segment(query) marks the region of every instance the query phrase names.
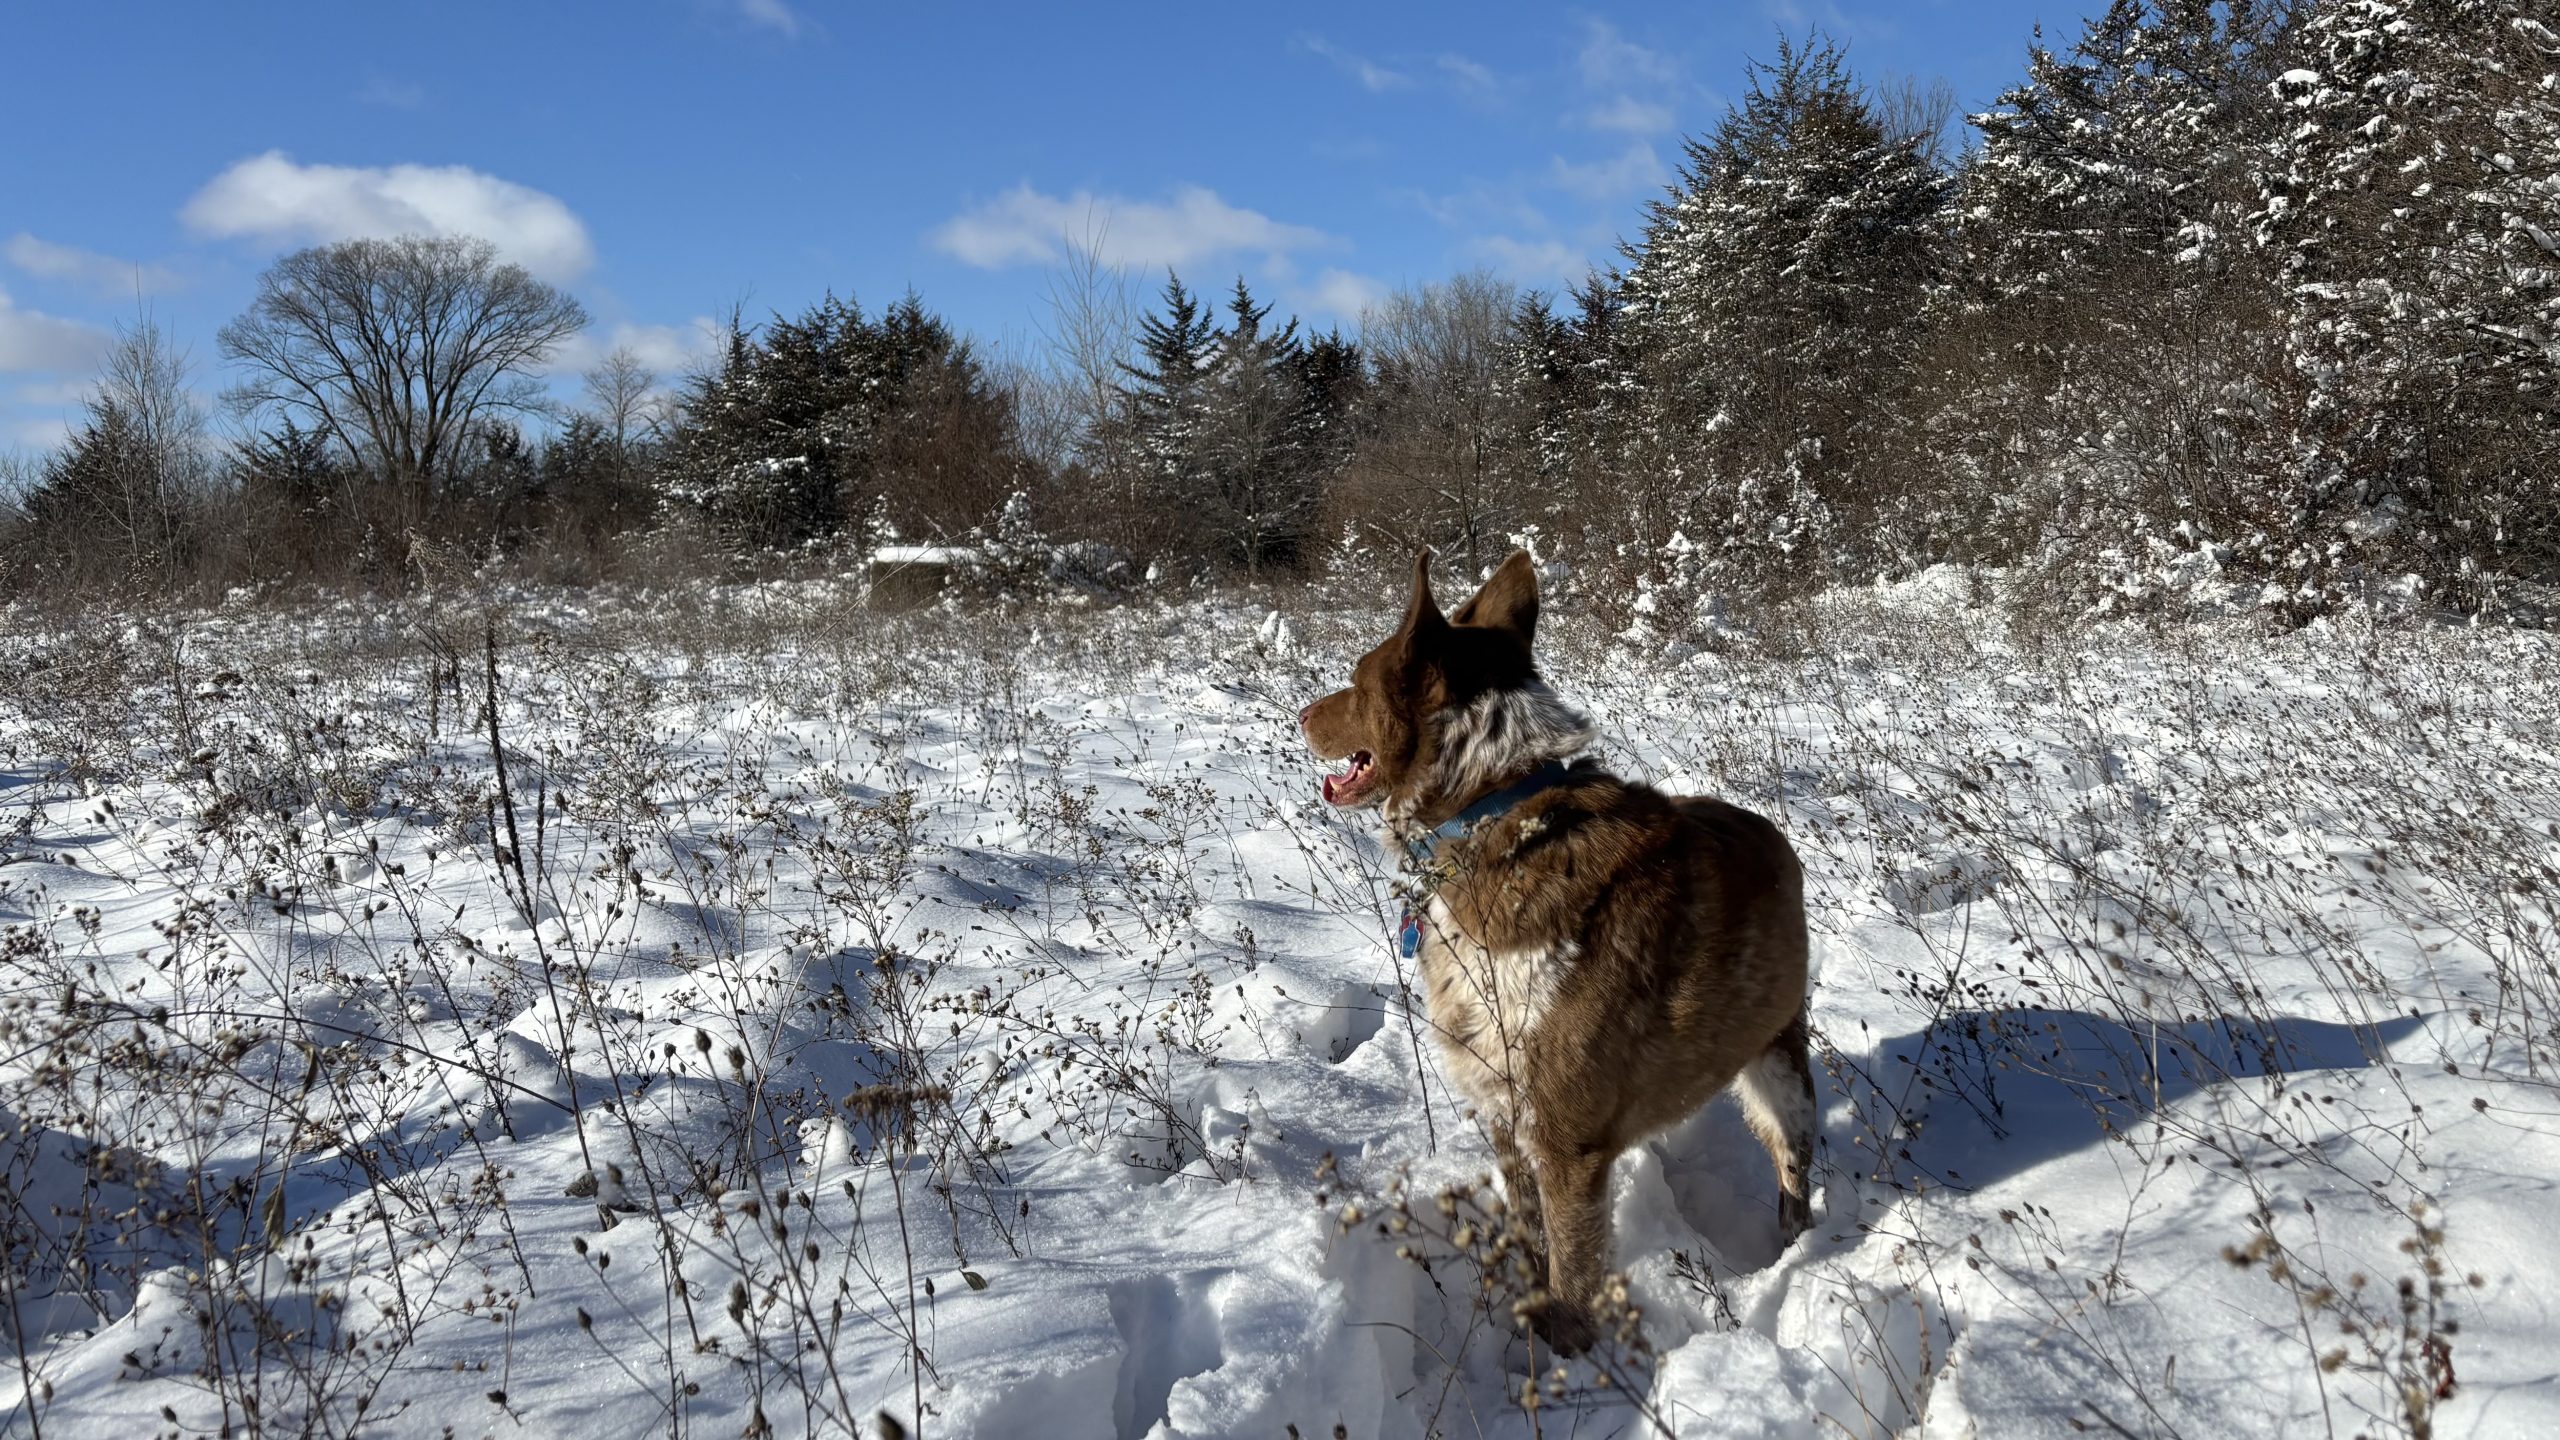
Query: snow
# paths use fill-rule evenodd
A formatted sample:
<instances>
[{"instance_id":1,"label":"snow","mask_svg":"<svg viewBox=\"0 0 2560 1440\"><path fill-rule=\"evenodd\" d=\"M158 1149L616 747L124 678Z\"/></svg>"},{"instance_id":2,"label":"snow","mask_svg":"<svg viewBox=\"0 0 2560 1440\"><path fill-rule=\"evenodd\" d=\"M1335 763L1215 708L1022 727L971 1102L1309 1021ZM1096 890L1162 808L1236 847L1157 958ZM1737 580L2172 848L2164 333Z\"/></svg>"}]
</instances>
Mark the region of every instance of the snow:
<instances>
[{"instance_id":1,"label":"snow","mask_svg":"<svg viewBox=\"0 0 2560 1440\"><path fill-rule=\"evenodd\" d=\"M1944 569L1822 598L1794 650L1637 648L1553 606L1551 678L1593 708L1627 770L1782 816L1808 868L1826 1092L1816 1230L1782 1252L1768 1165L1724 1099L1620 1162L1614 1220L1642 1344L1566 1366L1534 1413L1518 1397L1550 1376L1447 1240L1491 1158L1402 999L1392 868L1363 828L1325 811L1291 722L1392 616L1217 601L1044 616L1031 654L965 615L863 616L823 585L513 602L496 638L513 839L479 705L477 611L349 606L148 620L113 638L17 617L0 647L0 912L8 944L0 1170L12 1267L2 1424L70 1437L234 1430L584 1435L845 1433L883 1411L928 1436L1725 1435L2390 1432L2445 1341L2457 1380L2432 1417L2438 1434L2560 1434L2548 1194L2560 1177L2549 887L2560 859L2559 654L2538 634L2332 626L2276 640L2231 627L2057 635L2002 622L1980 577ZM2450 1328L2403 1320L2395 1285L2434 1263ZM422 636L464 656L458 692Z\"/></svg>"}]
</instances>

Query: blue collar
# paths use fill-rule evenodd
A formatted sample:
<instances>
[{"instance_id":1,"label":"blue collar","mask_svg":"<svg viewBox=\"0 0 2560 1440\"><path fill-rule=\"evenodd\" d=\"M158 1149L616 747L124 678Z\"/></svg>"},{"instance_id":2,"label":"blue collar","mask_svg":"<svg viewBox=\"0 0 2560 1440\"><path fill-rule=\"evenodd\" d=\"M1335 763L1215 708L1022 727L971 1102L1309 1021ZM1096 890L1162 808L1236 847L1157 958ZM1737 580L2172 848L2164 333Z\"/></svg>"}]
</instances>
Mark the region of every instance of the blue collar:
<instances>
[{"instance_id":1,"label":"blue collar","mask_svg":"<svg viewBox=\"0 0 2560 1440\"><path fill-rule=\"evenodd\" d=\"M1566 782L1570 777L1570 768L1565 762L1550 759L1515 783L1479 799L1416 841L1414 847L1426 861L1434 857L1440 845L1448 840L1462 837L1478 824L1506 813L1532 797Z\"/></svg>"}]
</instances>

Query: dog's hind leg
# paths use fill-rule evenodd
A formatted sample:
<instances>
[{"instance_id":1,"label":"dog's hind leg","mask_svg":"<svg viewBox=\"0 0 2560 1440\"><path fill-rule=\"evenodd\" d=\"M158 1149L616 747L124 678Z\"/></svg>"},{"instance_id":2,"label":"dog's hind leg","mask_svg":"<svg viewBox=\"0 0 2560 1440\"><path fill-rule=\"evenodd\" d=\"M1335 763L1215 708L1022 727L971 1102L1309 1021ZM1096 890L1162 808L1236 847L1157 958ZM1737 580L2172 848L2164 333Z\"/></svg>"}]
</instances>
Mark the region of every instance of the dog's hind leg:
<instances>
[{"instance_id":1,"label":"dog's hind leg","mask_svg":"<svg viewBox=\"0 0 2560 1440\"><path fill-rule=\"evenodd\" d=\"M1738 1078L1737 1089L1749 1126L1773 1159L1780 1186L1779 1217L1783 1241L1790 1243L1811 1225L1809 1190L1817 1109L1809 1056L1808 1023L1801 1011L1769 1046L1745 1067Z\"/></svg>"}]
</instances>

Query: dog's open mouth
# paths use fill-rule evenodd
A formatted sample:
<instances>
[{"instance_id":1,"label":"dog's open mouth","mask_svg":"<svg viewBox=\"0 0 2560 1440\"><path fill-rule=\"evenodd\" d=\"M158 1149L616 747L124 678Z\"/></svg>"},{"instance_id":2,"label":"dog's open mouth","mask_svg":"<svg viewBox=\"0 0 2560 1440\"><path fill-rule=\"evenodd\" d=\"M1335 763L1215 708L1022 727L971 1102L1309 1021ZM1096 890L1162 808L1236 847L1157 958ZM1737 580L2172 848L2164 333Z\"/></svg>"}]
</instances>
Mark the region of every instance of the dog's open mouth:
<instances>
[{"instance_id":1,"label":"dog's open mouth","mask_svg":"<svg viewBox=\"0 0 2560 1440\"><path fill-rule=\"evenodd\" d=\"M1372 782L1374 758L1366 749L1356 751L1350 756L1348 768L1342 773L1324 775L1321 784L1323 797L1328 803L1339 806L1352 804L1362 796Z\"/></svg>"}]
</instances>

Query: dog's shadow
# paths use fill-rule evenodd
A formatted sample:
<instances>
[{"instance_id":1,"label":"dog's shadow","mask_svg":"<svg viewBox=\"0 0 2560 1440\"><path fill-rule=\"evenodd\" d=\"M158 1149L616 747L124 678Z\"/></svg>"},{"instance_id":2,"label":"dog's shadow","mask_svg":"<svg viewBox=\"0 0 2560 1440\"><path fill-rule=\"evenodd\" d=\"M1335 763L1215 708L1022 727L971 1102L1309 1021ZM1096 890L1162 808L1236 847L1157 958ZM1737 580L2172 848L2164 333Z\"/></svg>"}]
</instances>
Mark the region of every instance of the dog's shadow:
<instances>
[{"instance_id":1,"label":"dog's shadow","mask_svg":"<svg viewBox=\"0 0 2560 1440\"><path fill-rule=\"evenodd\" d=\"M2079 1011L2021 1008L1953 1012L1929 1028L1881 1040L1827 1074L1817 1061L1816 1083L1825 1117L1816 1186L1884 1164L1906 1179L1959 1189L1985 1188L2132 1130L2148 1115L2219 1087L2282 1076L2366 1068L2386 1061L2390 1047L2422 1026L2405 1015L2369 1024L2223 1016L2180 1023L2130 1024ZM1648 1143L1678 1218L1734 1272L1768 1268L1785 1253L1777 1219L1774 1169L1730 1091ZM1839 1224L1836 1208L1817 1225Z\"/></svg>"},{"instance_id":2,"label":"dog's shadow","mask_svg":"<svg viewBox=\"0 0 2560 1440\"><path fill-rule=\"evenodd\" d=\"M2273 1106L2283 1103L2254 1081L2318 1072L2359 1070L2387 1062L2391 1046L2422 1027L2406 1014L2369 1024L2222 1015L2179 1022L2125 1022L2079 1011L2024 1008L1955 1011L1923 1030L1884 1039L1861 1058L1859 1072L1832 1077L1833 1100L1850 1099L1845 1117L1835 1105L1826 1131L1838 1160L1845 1122L1853 1130L1891 1126L1880 1142L1886 1157L1946 1185L1977 1190L2133 1130L2147 1118L2211 1090L2224 1090L2232 1103Z\"/></svg>"}]
</instances>

